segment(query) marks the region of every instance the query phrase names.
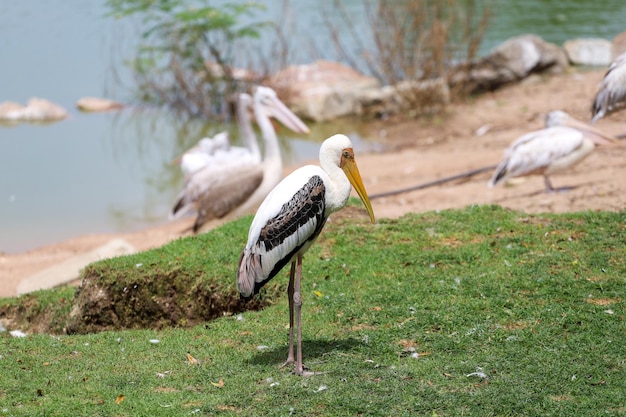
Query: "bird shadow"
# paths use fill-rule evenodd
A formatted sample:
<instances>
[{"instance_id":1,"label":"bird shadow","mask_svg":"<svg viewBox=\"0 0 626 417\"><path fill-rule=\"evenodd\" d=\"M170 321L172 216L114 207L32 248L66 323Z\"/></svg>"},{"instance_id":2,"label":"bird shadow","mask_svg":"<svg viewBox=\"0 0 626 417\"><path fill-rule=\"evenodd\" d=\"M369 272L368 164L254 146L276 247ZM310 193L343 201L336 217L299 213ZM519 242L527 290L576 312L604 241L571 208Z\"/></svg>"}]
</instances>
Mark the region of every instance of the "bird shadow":
<instances>
[{"instance_id":1,"label":"bird shadow","mask_svg":"<svg viewBox=\"0 0 626 417\"><path fill-rule=\"evenodd\" d=\"M320 362L324 356L332 352L348 352L354 350L359 346L363 344L363 342L353 338L345 339L330 339L326 340L320 339L302 341L303 359L304 363L311 362ZM247 361L252 365L274 365L279 366L285 362L288 354L288 344L274 349L265 349L256 354Z\"/></svg>"},{"instance_id":2,"label":"bird shadow","mask_svg":"<svg viewBox=\"0 0 626 417\"><path fill-rule=\"evenodd\" d=\"M544 188L534 191L526 193L520 194L511 195L496 199L494 201L495 204L511 200L515 200L533 197L540 196L544 196L557 195L564 193L570 192L587 186L593 185L593 182L588 182L586 183L568 186L556 187L551 191L549 191Z\"/></svg>"}]
</instances>

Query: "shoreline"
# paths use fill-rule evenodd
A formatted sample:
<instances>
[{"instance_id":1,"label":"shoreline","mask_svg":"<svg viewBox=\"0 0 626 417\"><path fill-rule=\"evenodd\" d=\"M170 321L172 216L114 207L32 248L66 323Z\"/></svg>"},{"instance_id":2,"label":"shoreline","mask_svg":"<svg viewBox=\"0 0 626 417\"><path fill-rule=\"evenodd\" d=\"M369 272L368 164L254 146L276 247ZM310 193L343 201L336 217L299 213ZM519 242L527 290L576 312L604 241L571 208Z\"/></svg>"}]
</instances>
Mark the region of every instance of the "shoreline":
<instances>
[{"instance_id":1,"label":"shoreline","mask_svg":"<svg viewBox=\"0 0 626 417\"><path fill-rule=\"evenodd\" d=\"M545 114L556 109L564 110L580 120L588 120L589 106L605 69L591 71L573 70L560 75L531 77L523 82L451 105L444 114L422 119L378 121L371 122L372 131L385 131L385 139L388 149L380 153L357 154L356 158L369 195L403 188L498 163L504 150L513 140L531 130L542 128ZM488 189L486 184L491 172L479 174L465 181L458 181L387 197L371 200L377 219L398 217L406 213L459 208L474 204L494 204L531 214L594 210L623 211L626 207L626 148L625 142L612 147L597 148L590 156L572 169L550 177L555 187L572 187L568 192L545 194L542 177L536 176L514 179L507 185ZM191 216L133 232L83 235L15 254L0 254L0 297L15 296L20 281L36 273L85 253L113 239L123 239L139 251L163 245L171 240L188 235L185 231L194 222ZM626 111L621 111L597 122L594 126L614 135L626 133Z\"/></svg>"},{"instance_id":2,"label":"shoreline","mask_svg":"<svg viewBox=\"0 0 626 417\"><path fill-rule=\"evenodd\" d=\"M0 254L0 297L9 297L16 296L19 283L36 274L67 261L85 254L114 240L121 240L127 243L136 251L142 251L157 247L185 235L182 231L189 227L192 221L189 217L161 225L132 232L110 233L93 233L77 236L54 243L43 245L27 251L8 254L4 253Z\"/></svg>"}]
</instances>

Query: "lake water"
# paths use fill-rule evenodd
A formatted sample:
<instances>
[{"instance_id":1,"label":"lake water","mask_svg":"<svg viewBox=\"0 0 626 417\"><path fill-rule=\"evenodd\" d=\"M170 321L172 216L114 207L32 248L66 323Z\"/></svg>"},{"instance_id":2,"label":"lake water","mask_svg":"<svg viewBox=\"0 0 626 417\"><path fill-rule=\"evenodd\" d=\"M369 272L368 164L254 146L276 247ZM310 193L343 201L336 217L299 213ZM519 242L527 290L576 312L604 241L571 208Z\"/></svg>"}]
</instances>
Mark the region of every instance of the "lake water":
<instances>
[{"instance_id":1,"label":"lake water","mask_svg":"<svg viewBox=\"0 0 626 417\"><path fill-rule=\"evenodd\" d=\"M23 124L9 127L0 125L0 252L19 252L82 234L136 230L166 222L169 208L181 185L180 172L169 162L187 146L203 136L215 133L220 127L195 122L184 125L173 116L154 110L126 110L113 114L84 114L74 110L75 102L83 96L102 96L125 101L129 99L125 85L132 85L132 76L122 61L131 57L138 40L137 29L128 21L105 17L106 9L104 0L29 0L0 3L0 75L1 85L0 100L24 103L31 97L43 97L61 105L71 112L70 119L46 125ZM577 0L546 1L541 0L506 1L492 0L495 16L483 45L483 52L514 35L534 33L556 44L575 37L599 37L610 39L626 28L626 2L622 0L607 0L600 2ZM373 146L354 124L342 121L342 125L316 125L310 138L292 137L284 130L280 131L286 164L297 164L317 156L319 140L337 131L350 134L357 142L357 151ZM297 60L307 62L308 56L334 58L318 51L330 51L328 34L318 29L324 23L318 0L292 1L293 15L298 18L297 31L305 39L313 34L317 48L303 49ZM361 0L343 2L358 23ZM281 1L269 2L268 16L279 15Z\"/></svg>"}]
</instances>

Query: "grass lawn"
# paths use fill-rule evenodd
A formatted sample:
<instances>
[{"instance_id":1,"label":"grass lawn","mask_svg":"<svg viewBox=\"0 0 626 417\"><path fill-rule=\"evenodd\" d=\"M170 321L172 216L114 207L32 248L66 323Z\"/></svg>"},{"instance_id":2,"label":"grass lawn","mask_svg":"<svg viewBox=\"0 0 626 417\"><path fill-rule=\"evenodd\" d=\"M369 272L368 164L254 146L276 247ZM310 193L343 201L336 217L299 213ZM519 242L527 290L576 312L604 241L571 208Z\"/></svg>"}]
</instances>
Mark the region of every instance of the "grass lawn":
<instances>
[{"instance_id":1,"label":"grass lawn","mask_svg":"<svg viewBox=\"0 0 626 417\"><path fill-rule=\"evenodd\" d=\"M104 307L116 320L102 321L103 331L84 334L31 334L28 326L43 316L52 329L62 329L81 296L70 288L42 291L30 296L0 300L0 316L21 313L18 321L29 335L19 338L0 332L0 417L13 416L465 416L626 416L626 324L625 317L626 275L626 213L594 212L532 215L491 206L474 206L463 209L415 214L371 224L353 200L348 212L359 215L333 218L303 261L303 349L305 364L322 375L299 377L279 367L288 354L287 267L268 287L256 309L240 312L235 288L235 269L252 217L243 218L205 235L178 240L156 250L94 263L83 272L95 283L121 296ZM202 296L177 299L173 293L164 298L169 288ZM126 316L139 315L149 306L151 312L135 323ZM74 314L74 322L87 319L85 314ZM210 289L221 294L211 299ZM27 313L23 305L36 306Z\"/></svg>"}]
</instances>

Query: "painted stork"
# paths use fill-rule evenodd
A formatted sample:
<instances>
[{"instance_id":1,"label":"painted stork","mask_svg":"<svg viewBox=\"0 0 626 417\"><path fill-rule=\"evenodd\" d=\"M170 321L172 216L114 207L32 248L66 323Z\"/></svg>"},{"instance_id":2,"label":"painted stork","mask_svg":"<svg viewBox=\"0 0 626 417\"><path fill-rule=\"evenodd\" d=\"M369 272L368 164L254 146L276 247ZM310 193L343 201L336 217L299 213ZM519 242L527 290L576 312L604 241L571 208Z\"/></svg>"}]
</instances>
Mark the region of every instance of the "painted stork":
<instances>
[{"instance_id":1,"label":"painted stork","mask_svg":"<svg viewBox=\"0 0 626 417\"><path fill-rule=\"evenodd\" d=\"M623 53L614 60L604 76L593 102L591 111L592 113L592 119L591 123L594 123L601 118L626 107L626 53Z\"/></svg>"},{"instance_id":2,"label":"painted stork","mask_svg":"<svg viewBox=\"0 0 626 417\"><path fill-rule=\"evenodd\" d=\"M543 175L547 193L554 191L548 176L573 166L581 161L593 151L596 145L603 145L615 143L615 139L586 124L571 118L567 113L560 111L553 111L546 116L546 128L528 133L515 140L505 152L504 157L495 170L488 184L490 188L509 178L537 174Z\"/></svg>"},{"instance_id":3,"label":"painted stork","mask_svg":"<svg viewBox=\"0 0 626 417\"><path fill-rule=\"evenodd\" d=\"M280 182L265 199L259 208L250 226L247 243L240 257L237 275L237 287L243 300L249 300L286 265L291 263L290 277L288 291L290 320L289 349L287 360L283 366L295 363L295 373L299 375L310 375L310 372L305 372L302 360L302 343L301 310L302 301L301 288L302 260L304 254L317 238L329 216L344 207L353 186L363 203L373 223L375 220L373 210L361 179L350 140L344 135L338 134L327 139L322 143L319 154L320 166L309 165L299 168ZM294 358L294 311L297 334L297 350Z\"/></svg>"},{"instance_id":4,"label":"painted stork","mask_svg":"<svg viewBox=\"0 0 626 417\"><path fill-rule=\"evenodd\" d=\"M217 150L209 159L205 166L195 172L186 179L184 188L177 198L172 210L172 217L192 207L198 212L193 227L193 232L198 232L207 221L228 216L233 218L252 212L272 189L282 179L282 162L278 140L270 119L274 117L294 132L306 134L310 132L307 126L279 100L273 89L258 86L251 101L247 93L240 95L238 102L238 115L240 129L248 147L229 146ZM256 120L260 127L264 141L265 154L263 160L252 128L248 110L250 101L252 104Z\"/></svg>"}]
</instances>

